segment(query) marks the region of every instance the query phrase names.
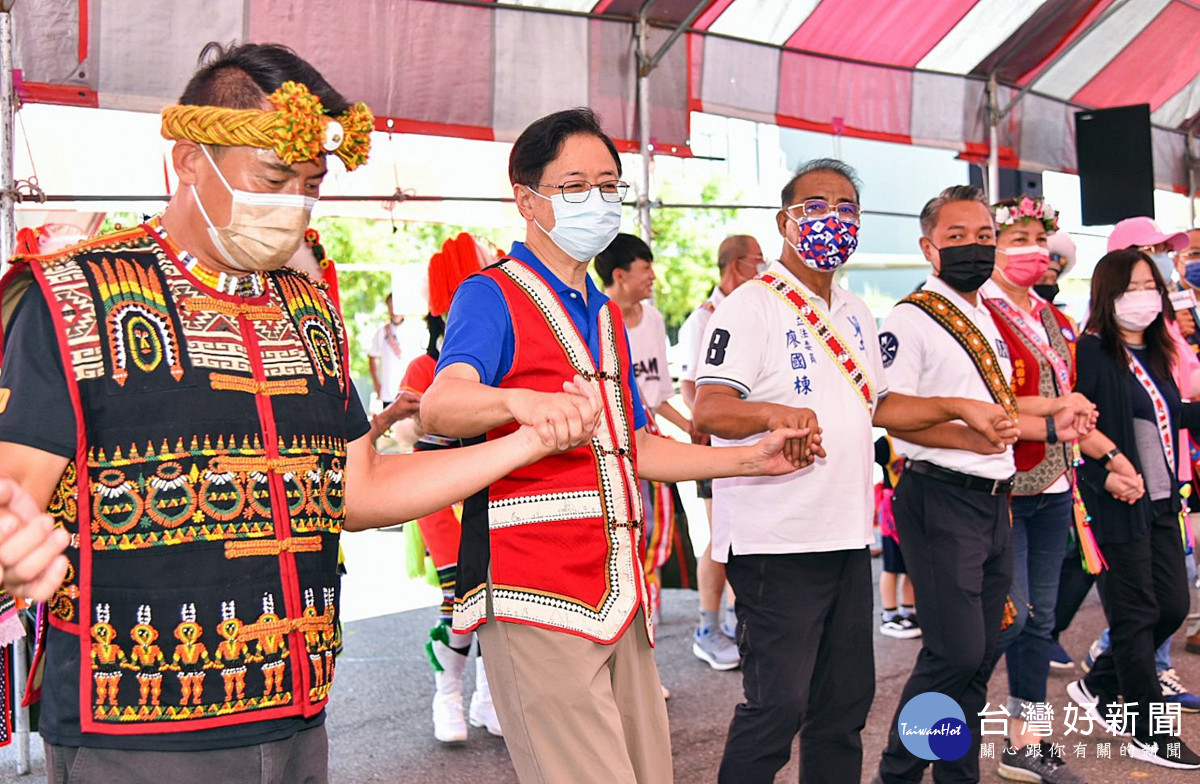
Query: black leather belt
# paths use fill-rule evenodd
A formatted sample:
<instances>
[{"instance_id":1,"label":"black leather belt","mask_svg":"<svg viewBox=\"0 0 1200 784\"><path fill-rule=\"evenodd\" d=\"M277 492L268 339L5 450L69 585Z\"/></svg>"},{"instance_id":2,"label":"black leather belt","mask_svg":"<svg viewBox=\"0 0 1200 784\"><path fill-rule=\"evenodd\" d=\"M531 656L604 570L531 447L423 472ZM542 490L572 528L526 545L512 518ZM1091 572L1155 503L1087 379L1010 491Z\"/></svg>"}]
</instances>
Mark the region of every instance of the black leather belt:
<instances>
[{"instance_id":1,"label":"black leather belt","mask_svg":"<svg viewBox=\"0 0 1200 784\"><path fill-rule=\"evenodd\" d=\"M932 479L956 486L972 490L986 492L992 495L1010 495L1014 485L1014 477L995 480L976 476L944 468L930 462L915 460L909 460L903 470L926 476Z\"/></svg>"}]
</instances>

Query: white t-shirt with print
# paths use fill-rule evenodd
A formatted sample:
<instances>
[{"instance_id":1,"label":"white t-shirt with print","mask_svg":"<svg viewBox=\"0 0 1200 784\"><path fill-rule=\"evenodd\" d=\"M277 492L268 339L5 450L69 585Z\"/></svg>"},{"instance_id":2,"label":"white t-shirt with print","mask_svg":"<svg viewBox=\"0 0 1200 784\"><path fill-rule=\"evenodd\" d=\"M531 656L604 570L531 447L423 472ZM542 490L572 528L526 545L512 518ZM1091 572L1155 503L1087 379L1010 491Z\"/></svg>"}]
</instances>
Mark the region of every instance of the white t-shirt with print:
<instances>
[{"instance_id":1,"label":"white t-shirt with print","mask_svg":"<svg viewBox=\"0 0 1200 784\"><path fill-rule=\"evenodd\" d=\"M815 412L828 456L797 472L780 477L739 477L714 480L712 556L723 563L732 549L734 555L818 552L859 549L873 542L873 465L872 412L845 374L793 308L764 284L751 280L726 297L709 319L696 385L718 384L736 389L743 399L811 409ZM872 407L887 392L873 316L862 299L834 284L830 306L806 288L777 261L767 270L804 292L840 336L873 387ZM759 442L764 433L740 440L712 439L714 446L739 445Z\"/></svg>"},{"instance_id":2,"label":"white t-shirt with print","mask_svg":"<svg viewBox=\"0 0 1200 784\"><path fill-rule=\"evenodd\" d=\"M652 411L674 395L674 386L668 366L667 353L667 338L664 319L660 312L647 302L642 302L642 317L636 326L627 328L635 377L644 401Z\"/></svg>"}]
</instances>

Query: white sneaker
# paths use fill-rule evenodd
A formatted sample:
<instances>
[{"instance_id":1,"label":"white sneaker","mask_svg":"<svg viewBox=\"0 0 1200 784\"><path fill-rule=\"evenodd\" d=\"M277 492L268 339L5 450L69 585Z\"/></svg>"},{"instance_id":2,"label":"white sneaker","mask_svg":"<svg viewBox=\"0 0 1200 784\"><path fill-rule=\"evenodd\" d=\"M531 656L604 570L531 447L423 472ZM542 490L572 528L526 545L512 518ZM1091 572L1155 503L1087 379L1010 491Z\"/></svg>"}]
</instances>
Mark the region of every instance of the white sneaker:
<instances>
[{"instance_id":1,"label":"white sneaker","mask_svg":"<svg viewBox=\"0 0 1200 784\"><path fill-rule=\"evenodd\" d=\"M467 657L455 652L443 643L436 640L432 642L432 653L443 670L435 673L435 692L432 703L432 712L435 739L444 743L466 742L468 735L462 696L462 680L466 665Z\"/></svg>"},{"instance_id":2,"label":"white sneaker","mask_svg":"<svg viewBox=\"0 0 1200 784\"><path fill-rule=\"evenodd\" d=\"M489 733L495 736L502 737L503 735L499 719L494 707L482 657L476 657L476 687L471 699L469 711L469 720L471 725L475 727L485 727Z\"/></svg>"}]
</instances>

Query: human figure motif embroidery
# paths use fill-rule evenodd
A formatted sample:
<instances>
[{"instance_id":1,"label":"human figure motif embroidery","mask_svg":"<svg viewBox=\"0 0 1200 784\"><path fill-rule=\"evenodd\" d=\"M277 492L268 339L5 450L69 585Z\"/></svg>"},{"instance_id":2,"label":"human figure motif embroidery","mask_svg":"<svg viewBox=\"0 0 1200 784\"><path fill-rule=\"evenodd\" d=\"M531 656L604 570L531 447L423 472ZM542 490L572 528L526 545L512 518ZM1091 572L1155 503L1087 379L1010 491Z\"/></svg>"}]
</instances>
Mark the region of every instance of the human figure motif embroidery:
<instances>
[{"instance_id":1,"label":"human figure motif embroidery","mask_svg":"<svg viewBox=\"0 0 1200 784\"><path fill-rule=\"evenodd\" d=\"M90 652L95 690L95 705L99 707L106 703L110 706L117 706L118 691L126 660L124 651L116 642L116 631L110 622L110 607L106 604L98 604L95 609L95 621L90 630L93 641Z\"/></svg>"},{"instance_id":2,"label":"human figure motif embroidery","mask_svg":"<svg viewBox=\"0 0 1200 784\"><path fill-rule=\"evenodd\" d=\"M222 639L216 649L213 660L214 666L220 668L224 689L225 704L233 703L235 696L238 701L245 700L245 681L249 651L248 645L239 638L244 624L236 617L236 604L233 600L221 604L222 619L217 630Z\"/></svg>"},{"instance_id":3,"label":"human figure motif embroidery","mask_svg":"<svg viewBox=\"0 0 1200 784\"><path fill-rule=\"evenodd\" d=\"M283 676L286 666L286 660L290 654L287 646L286 635L289 627L275 612L275 600L272 594L266 593L262 601L263 612L254 624L243 629L243 637L256 640L256 649L251 660L260 664L264 680L263 700L276 696L284 697L283 684Z\"/></svg>"},{"instance_id":4,"label":"human figure motif embroidery","mask_svg":"<svg viewBox=\"0 0 1200 784\"><path fill-rule=\"evenodd\" d=\"M161 648L156 643L160 633L152 626L152 613L149 605L140 605L137 614L138 623L131 630L130 635L135 644L130 652L129 661L125 666L134 672L139 685L139 706L143 708L160 706L163 672L169 668Z\"/></svg>"},{"instance_id":5,"label":"human figure motif embroidery","mask_svg":"<svg viewBox=\"0 0 1200 784\"><path fill-rule=\"evenodd\" d=\"M180 706L186 706L190 701L192 705L201 705L204 683L204 670L209 668L209 654L206 645L199 641L203 630L196 622L196 610L194 604L184 604L181 609L181 623L174 629L174 636L180 642L175 647L172 659L172 667L176 672L181 688Z\"/></svg>"}]
</instances>

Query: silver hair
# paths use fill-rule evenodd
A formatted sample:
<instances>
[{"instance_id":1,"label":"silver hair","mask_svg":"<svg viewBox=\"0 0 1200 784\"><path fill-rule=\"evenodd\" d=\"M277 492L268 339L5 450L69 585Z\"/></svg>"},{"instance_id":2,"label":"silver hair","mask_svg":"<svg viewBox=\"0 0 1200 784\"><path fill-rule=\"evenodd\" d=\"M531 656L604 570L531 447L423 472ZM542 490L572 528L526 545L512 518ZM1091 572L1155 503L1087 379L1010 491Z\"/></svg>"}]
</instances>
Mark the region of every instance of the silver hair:
<instances>
[{"instance_id":1,"label":"silver hair","mask_svg":"<svg viewBox=\"0 0 1200 784\"><path fill-rule=\"evenodd\" d=\"M927 202L921 211L919 218L922 235L929 238L937 224L941 208L950 202L969 201L976 201L982 204L988 211L989 216L992 215L991 205L985 193L981 188L970 185L955 185L945 189L936 197Z\"/></svg>"},{"instance_id":2,"label":"silver hair","mask_svg":"<svg viewBox=\"0 0 1200 784\"><path fill-rule=\"evenodd\" d=\"M781 207L786 208L792 204L794 187L797 181L805 175L816 172L831 172L844 177L850 182L855 191L856 200L860 198L862 183L855 169L848 164L838 159L830 158L816 158L801 164L795 171L792 177L781 191Z\"/></svg>"}]
</instances>

